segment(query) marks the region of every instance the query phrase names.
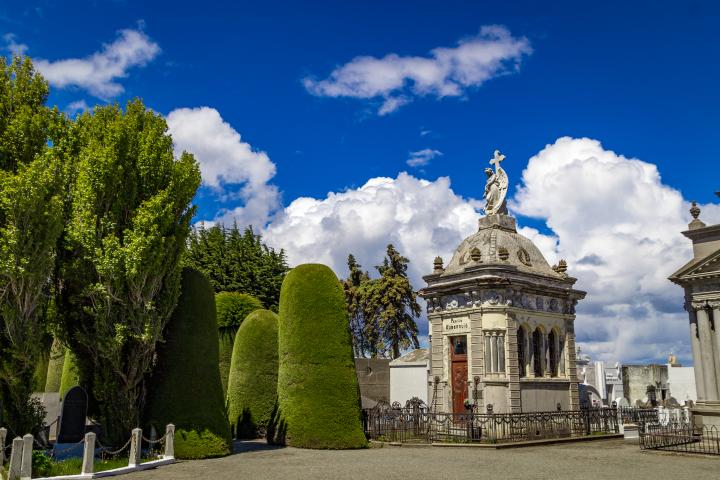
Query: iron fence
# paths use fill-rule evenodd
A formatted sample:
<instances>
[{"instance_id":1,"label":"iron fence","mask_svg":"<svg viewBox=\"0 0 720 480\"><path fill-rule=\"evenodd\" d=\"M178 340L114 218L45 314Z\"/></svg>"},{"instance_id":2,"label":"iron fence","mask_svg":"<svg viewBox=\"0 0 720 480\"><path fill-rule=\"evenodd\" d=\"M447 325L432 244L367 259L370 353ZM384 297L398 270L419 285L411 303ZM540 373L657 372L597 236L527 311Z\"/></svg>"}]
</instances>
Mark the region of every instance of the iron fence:
<instances>
[{"instance_id":1,"label":"iron fence","mask_svg":"<svg viewBox=\"0 0 720 480\"><path fill-rule=\"evenodd\" d=\"M661 450L677 452L716 455L720 455L720 432L716 426L696 427L686 423L671 423L666 425L656 424L646 424L640 430L640 445L641 449Z\"/></svg>"},{"instance_id":2,"label":"iron fence","mask_svg":"<svg viewBox=\"0 0 720 480\"><path fill-rule=\"evenodd\" d=\"M621 423L634 423L640 425L649 423L654 424L659 422L658 410L654 408L642 408L620 407L616 409Z\"/></svg>"},{"instance_id":3,"label":"iron fence","mask_svg":"<svg viewBox=\"0 0 720 480\"><path fill-rule=\"evenodd\" d=\"M617 410L611 409L594 409L570 411L494 414L465 413L461 414L432 412L427 407L393 408L386 404L364 412L365 433L370 439L394 442L435 442L466 443L471 442L502 443L616 433L619 431Z\"/></svg>"}]
</instances>

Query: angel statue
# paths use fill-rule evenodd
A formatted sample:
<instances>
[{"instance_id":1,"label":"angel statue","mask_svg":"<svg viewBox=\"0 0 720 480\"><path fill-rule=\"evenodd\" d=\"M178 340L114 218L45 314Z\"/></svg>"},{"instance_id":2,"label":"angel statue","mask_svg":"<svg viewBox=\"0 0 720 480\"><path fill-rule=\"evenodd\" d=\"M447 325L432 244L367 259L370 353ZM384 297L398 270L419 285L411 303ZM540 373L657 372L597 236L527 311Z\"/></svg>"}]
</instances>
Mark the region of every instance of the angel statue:
<instances>
[{"instance_id":1,"label":"angel statue","mask_svg":"<svg viewBox=\"0 0 720 480\"><path fill-rule=\"evenodd\" d=\"M498 150L495 150L493 159L490 160L490 164L495 166L495 170L486 167L485 172L487 177L484 195L486 201L484 210L486 215L493 215L499 213L507 214L507 211L505 199L508 187L508 178L506 172L500 167L500 163L506 158Z\"/></svg>"}]
</instances>

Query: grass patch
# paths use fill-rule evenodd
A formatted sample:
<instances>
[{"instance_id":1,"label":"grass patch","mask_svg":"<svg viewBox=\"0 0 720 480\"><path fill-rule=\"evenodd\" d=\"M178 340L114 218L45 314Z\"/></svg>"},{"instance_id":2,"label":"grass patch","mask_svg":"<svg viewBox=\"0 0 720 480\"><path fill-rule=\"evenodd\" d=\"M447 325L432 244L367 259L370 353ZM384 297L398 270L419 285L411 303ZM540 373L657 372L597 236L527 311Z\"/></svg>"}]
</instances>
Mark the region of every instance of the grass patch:
<instances>
[{"instance_id":1,"label":"grass patch","mask_svg":"<svg viewBox=\"0 0 720 480\"><path fill-rule=\"evenodd\" d=\"M75 475L80 474L82 466L82 458L69 458L65 460L57 462L50 462L49 468L41 472L33 471L33 478L66 475ZM96 459L94 463L94 472L104 471L128 466L128 458L116 458L114 459L100 460Z\"/></svg>"}]
</instances>

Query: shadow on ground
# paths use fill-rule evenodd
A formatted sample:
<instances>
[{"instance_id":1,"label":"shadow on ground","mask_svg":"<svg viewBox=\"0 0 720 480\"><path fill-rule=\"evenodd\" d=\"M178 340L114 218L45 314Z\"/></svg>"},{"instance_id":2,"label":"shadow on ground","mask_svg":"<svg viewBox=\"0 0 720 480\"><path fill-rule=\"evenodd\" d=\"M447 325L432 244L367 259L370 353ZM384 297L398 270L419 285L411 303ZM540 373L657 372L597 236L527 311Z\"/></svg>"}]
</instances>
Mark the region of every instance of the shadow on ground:
<instances>
[{"instance_id":1,"label":"shadow on ground","mask_svg":"<svg viewBox=\"0 0 720 480\"><path fill-rule=\"evenodd\" d=\"M277 450L285 448L284 446L274 445L270 445L264 440L235 440L233 443L233 454L252 452L267 451Z\"/></svg>"}]
</instances>

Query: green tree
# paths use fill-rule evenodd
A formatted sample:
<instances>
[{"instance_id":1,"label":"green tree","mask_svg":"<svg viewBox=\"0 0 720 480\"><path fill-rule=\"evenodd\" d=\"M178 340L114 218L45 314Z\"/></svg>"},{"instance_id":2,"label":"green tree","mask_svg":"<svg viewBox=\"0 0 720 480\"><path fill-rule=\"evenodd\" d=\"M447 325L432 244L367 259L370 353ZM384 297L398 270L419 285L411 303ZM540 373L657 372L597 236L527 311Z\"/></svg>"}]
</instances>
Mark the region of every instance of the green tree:
<instances>
[{"instance_id":1,"label":"green tree","mask_svg":"<svg viewBox=\"0 0 720 480\"><path fill-rule=\"evenodd\" d=\"M250 295L236 292L220 292L215 295L215 303L217 311L217 322L219 337L219 362L220 372L223 388L223 393L227 392L228 379L230 371L231 360L233 353L236 332L249 313L263 308L262 303L256 298Z\"/></svg>"},{"instance_id":2,"label":"green tree","mask_svg":"<svg viewBox=\"0 0 720 480\"><path fill-rule=\"evenodd\" d=\"M35 71L29 59L14 58L10 65L0 56L0 353L0 401L3 417L15 432L35 431L42 419L42 412L31 398L34 372L41 357L46 333L45 316L50 290L50 279L54 266L56 242L62 231L62 217L63 199L60 193L64 172L61 160L62 142L60 136L66 123L57 111L45 107L49 90L47 82Z\"/></svg>"},{"instance_id":3,"label":"green tree","mask_svg":"<svg viewBox=\"0 0 720 480\"><path fill-rule=\"evenodd\" d=\"M305 264L292 269L283 281L280 305L280 321L278 331L279 370L278 375L278 398L279 412L268 433L268 438L276 442L304 448L346 449L363 447L367 444L361 423L360 395L354 361L346 306L340 282L328 266L316 264Z\"/></svg>"},{"instance_id":4,"label":"green tree","mask_svg":"<svg viewBox=\"0 0 720 480\"><path fill-rule=\"evenodd\" d=\"M144 379L152 364L158 341L176 304L180 289L179 263L190 229L189 225L195 209L190 203L200 183L200 172L194 157L186 152L176 159L164 117L146 109L141 100L128 101L124 113L118 105L99 106L77 118L75 132L77 140L76 177L71 190L71 206L63 243L67 253L59 270L63 280L58 302L65 339L76 355L81 384L88 385L107 435L114 441L121 441L139 422L145 391Z\"/></svg>"},{"instance_id":5,"label":"green tree","mask_svg":"<svg viewBox=\"0 0 720 480\"><path fill-rule=\"evenodd\" d=\"M231 446L230 429L226 413L218 366L218 338L213 290L209 282L200 272L185 267L182 272L182 293L165 331L166 341L157 348L157 365L148 381L149 393L144 423L155 426L156 430L162 433L169 422L176 426L175 453L178 458L202 458L229 455Z\"/></svg>"},{"instance_id":6,"label":"green tree","mask_svg":"<svg viewBox=\"0 0 720 480\"><path fill-rule=\"evenodd\" d=\"M227 396L228 415L233 434L238 438L255 438L259 435L264 435L277 406L278 348L278 315L268 310L255 310L245 319L237 333L233 349Z\"/></svg>"},{"instance_id":7,"label":"green tree","mask_svg":"<svg viewBox=\"0 0 720 480\"><path fill-rule=\"evenodd\" d=\"M184 260L184 264L203 272L210 280L216 292L242 292L256 297L268 308L276 311L278 307L280 290L284 276L288 270L284 250L276 251L263 243L260 235L254 233L252 227L248 227L241 233L237 225L229 229L220 224L207 229L200 226L191 233L187 252Z\"/></svg>"},{"instance_id":8,"label":"green tree","mask_svg":"<svg viewBox=\"0 0 720 480\"><path fill-rule=\"evenodd\" d=\"M361 265L357 263L353 254L348 255L348 263L349 275L342 283L346 301L350 323L350 329L352 334L354 354L357 357L365 357L367 353L372 355L373 349L372 343L370 339L374 337L372 330L374 326L371 318L365 319L365 293L366 287L370 279L367 271L363 271Z\"/></svg>"},{"instance_id":9,"label":"green tree","mask_svg":"<svg viewBox=\"0 0 720 480\"><path fill-rule=\"evenodd\" d=\"M366 318L372 318L377 324L376 330L379 341L374 343L380 346L379 350L382 355L389 351L392 358L398 358L403 350L411 347L418 348L418 328L414 318L421 316L421 309L417 301L417 296L407 276L407 267L409 260L402 256L391 243L387 248L386 255L382 264L376 267L380 277L366 282L363 296Z\"/></svg>"}]
</instances>

